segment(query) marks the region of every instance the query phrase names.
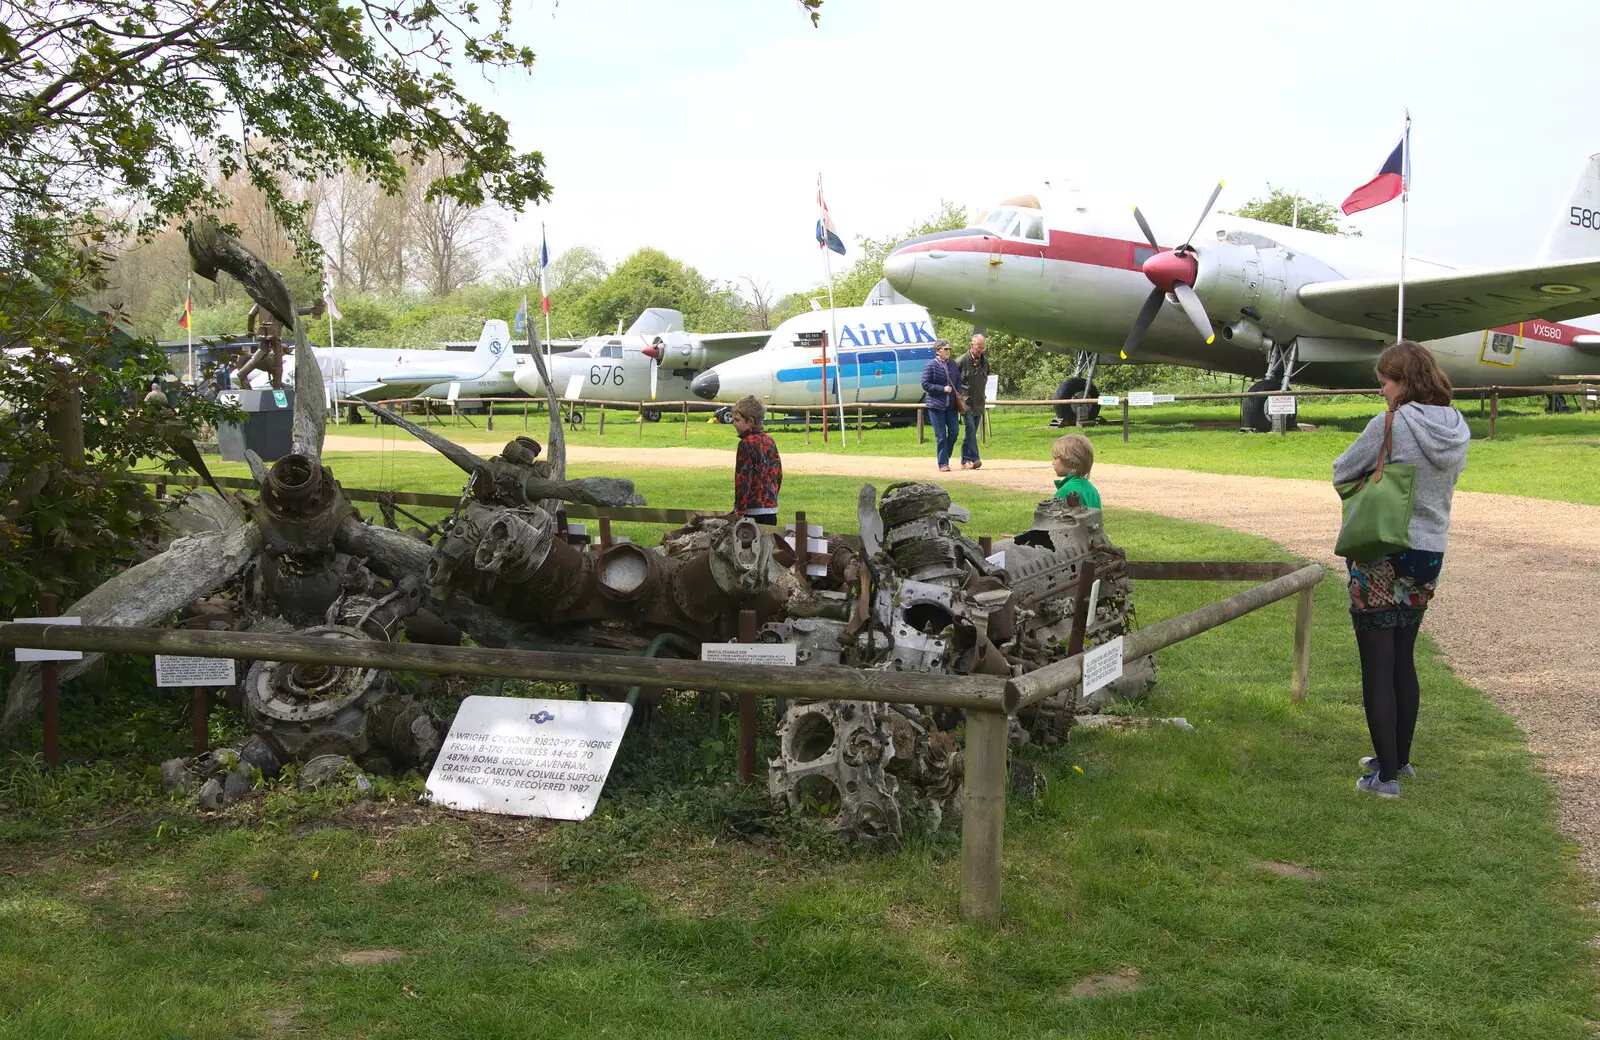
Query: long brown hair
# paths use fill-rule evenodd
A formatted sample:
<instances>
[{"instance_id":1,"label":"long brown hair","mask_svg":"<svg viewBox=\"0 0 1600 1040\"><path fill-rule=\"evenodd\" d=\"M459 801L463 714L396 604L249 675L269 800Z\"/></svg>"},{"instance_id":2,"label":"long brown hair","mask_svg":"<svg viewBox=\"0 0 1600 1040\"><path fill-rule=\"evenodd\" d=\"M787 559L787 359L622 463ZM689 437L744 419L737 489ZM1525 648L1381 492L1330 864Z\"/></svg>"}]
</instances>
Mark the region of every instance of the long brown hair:
<instances>
[{"instance_id":1,"label":"long brown hair","mask_svg":"<svg viewBox=\"0 0 1600 1040\"><path fill-rule=\"evenodd\" d=\"M1443 406L1449 405L1453 398L1453 385L1430 351L1417 342L1402 340L1385 349L1378 358L1375 369L1377 374L1401 386L1401 395L1397 405L1409 402Z\"/></svg>"}]
</instances>

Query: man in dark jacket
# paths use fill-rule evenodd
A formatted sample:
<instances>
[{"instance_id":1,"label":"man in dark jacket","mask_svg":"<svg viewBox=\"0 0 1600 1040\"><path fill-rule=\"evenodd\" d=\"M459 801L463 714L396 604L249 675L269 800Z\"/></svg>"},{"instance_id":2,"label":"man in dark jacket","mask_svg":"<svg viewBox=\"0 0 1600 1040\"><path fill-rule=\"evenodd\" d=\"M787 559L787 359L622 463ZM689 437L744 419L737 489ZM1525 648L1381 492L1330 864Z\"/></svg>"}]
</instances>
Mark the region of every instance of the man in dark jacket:
<instances>
[{"instance_id":1,"label":"man in dark jacket","mask_svg":"<svg viewBox=\"0 0 1600 1040\"><path fill-rule=\"evenodd\" d=\"M976 331L971 338L969 352L960 359L957 366L962 381L966 388L964 421L965 433L961 451L961 465L963 469L976 469L982 466L978 443L977 430L984 417L989 368L986 356L986 344L984 332Z\"/></svg>"},{"instance_id":2,"label":"man in dark jacket","mask_svg":"<svg viewBox=\"0 0 1600 1040\"><path fill-rule=\"evenodd\" d=\"M950 471L949 461L958 436L960 415L958 401L964 390L959 369L950 359L951 347L947 340L939 339L934 344L934 359L926 364L921 381L926 397L927 415L935 431L937 463L940 471Z\"/></svg>"}]
</instances>

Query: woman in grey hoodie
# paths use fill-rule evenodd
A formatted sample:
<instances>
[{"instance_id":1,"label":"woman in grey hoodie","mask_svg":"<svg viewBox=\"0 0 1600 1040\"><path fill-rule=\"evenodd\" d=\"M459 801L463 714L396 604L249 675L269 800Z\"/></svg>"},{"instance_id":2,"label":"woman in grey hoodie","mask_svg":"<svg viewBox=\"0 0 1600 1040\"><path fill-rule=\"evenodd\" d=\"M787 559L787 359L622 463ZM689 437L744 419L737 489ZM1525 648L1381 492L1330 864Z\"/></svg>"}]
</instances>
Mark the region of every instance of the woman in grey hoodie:
<instances>
[{"instance_id":1,"label":"woman in grey hoodie","mask_svg":"<svg viewBox=\"0 0 1600 1040\"><path fill-rule=\"evenodd\" d=\"M1399 795L1397 775L1415 776L1408 761L1419 708L1420 694L1413 651L1423 614L1435 590L1448 537L1453 489L1466 461L1470 433L1463 415L1452 405L1453 387L1428 350L1412 341L1401 341L1383 351L1375 365L1381 391L1393 413L1389 461L1416 465L1412 520L1409 526L1411 549L1372 561L1347 560L1352 617L1361 664L1364 707L1375 754L1359 763L1371 771L1358 782L1358 789L1393 798ZM1384 439L1387 412L1374 417L1356 441L1333 463L1333 481L1337 486L1375 471Z\"/></svg>"}]
</instances>

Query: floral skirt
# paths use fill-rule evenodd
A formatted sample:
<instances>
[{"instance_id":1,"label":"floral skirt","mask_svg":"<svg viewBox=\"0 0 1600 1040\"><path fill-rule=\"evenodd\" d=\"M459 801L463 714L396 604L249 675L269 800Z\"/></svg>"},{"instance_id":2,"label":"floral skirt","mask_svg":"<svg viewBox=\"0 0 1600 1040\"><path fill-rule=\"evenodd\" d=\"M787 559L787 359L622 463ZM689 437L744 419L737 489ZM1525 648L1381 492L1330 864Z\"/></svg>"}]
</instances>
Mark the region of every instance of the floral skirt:
<instances>
[{"instance_id":1,"label":"floral skirt","mask_svg":"<svg viewBox=\"0 0 1600 1040\"><path fill-rule=\"evenodd\" d=\"M1407 550L1372 561L1346 560L1352 619L1356 631L1417 626L1435 592L1442 564L1442 552Z\"/></svg>"}]
</instances>

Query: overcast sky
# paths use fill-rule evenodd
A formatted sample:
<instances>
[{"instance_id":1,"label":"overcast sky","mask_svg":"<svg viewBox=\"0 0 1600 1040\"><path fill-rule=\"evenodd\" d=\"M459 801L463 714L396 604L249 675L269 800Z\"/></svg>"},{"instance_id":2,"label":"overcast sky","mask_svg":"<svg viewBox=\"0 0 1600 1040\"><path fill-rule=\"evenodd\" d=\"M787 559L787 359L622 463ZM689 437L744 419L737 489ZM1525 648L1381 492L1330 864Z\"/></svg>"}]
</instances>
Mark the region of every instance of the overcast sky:
<instances>
[{"instance_id":1,"label":"overcast sky","mask_svg":"<svg viewBox=\"0 0 1600 1040\"><path fill-rule=\"evenodd\" d=\"M552 256L576 244L592 246L612 264L643 245L656 246L722 281L750 275L782 292L804 288L823 277L814 236L816 178L821 172L834 221L855 259L854 236L889 236L931 215L945 198L977 211L1009 195L1069 184L1140 205L1163 237L1186 231L1218 178L1228 181L1219 208L1229 208L1276 185L1335 203L1372 175L1398 135L1406 106L1414 118L1410 253L1466 266L1531 259L1559 213L1583 158L1600 150L1600 93L1593 80L1600 40L1600 5L1596 0L1290 3L1224 1L1087 3L1062 0L827 0L817 29L793 0L520 0L515 35L539 53L534 72L462 84L510 119L518 147L543 150L555 192L551 202L509 226L508 254L547 228ZM1398 245L1400 206L1393 202L1351 220L1370 240Z\"/></svg>"}]
</instances>

